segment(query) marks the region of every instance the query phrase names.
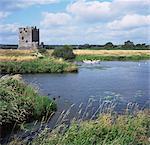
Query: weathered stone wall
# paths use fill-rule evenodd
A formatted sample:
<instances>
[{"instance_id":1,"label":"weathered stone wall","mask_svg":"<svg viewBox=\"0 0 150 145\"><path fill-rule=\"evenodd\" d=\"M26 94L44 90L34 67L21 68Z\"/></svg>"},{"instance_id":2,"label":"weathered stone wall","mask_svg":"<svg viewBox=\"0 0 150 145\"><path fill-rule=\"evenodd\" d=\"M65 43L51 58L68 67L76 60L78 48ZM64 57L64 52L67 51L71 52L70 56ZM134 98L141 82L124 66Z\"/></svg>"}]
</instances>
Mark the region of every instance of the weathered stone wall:
<instances>
[{"instance_id":1,"label":"weathered stone wall","mask_svg":"<svg viewBox=\"0 0 150 145\"><path fill-rule=\"evenodd\" d=\"M39 29L36 29L36 26L35 28L33 27L27 27L25 28L19 28L19 44L18 48L21 49L30 49L37 48L39 44Z\"/></svg>"}]
</instances>

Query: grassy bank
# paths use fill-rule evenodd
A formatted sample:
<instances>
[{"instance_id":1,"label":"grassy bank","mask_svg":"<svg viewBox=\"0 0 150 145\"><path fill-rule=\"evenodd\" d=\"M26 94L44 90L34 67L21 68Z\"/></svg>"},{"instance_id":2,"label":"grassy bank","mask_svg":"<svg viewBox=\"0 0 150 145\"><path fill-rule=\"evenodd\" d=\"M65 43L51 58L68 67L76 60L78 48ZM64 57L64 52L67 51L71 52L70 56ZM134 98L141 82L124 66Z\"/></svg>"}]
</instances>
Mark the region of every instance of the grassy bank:
<instances>
[{"instance_id":1,"label":"grassy bank","mask_svg":"<svg viewBox=\"0 0 150 145\"><path fill-rule=\"evenodd\" d=\"M10 61L0 62L0 73L5 73L3 74L10 73L8 74L13 73L13 74L18 73L22 74L25 73L56 73L69 72L73 72L77 71L77 67L73 64L66 62L62 60L51 58L46 57L42 59L37 59L30 61Z\"/></svg>"},{"instance_id":2,"label":"grassy bank","mask_svg":"<svg viewBox=\"0 0 150 145\"><path fill-rule=\"evenodd\" d=\"M123 56L119 55L111 55L113 56L109 55L77 55L75 60L77 61L90 60L94 60L109 61L135 61L142 60L146 60L150 59L150 55L143 54L145 55L129 55L125 56L121 55Z\"/></svg>"},{"instance_id":3,"label":"grassy bank","mask_svg":"<svg viewBox=\"0 0 150 145\"><path fill-rule=\"evenodd\" d=\"M61 127L54 130L50 133L46 129L36 138L30 143L33 145L85 145L130 145L128 144L137 145L149 145L150 141L150 124L149 111L141 111L136 114L132 115L119 115L119 116L108 114L104 114L102 115L97 119L96 120L72 122L71 126L68 128L66 128L62 126ZM10 144L25 144L25 142L17 140L15 140Z\"/></svg>"},{"instance_id":4,"label":"grassy bank","mask_svg":"<svg viewBox=\"0 0 150 145\"><path fill-rule=\"evenodd\" d=\"M19 75L14 75L16 76L4 76L0 78L0 97L1 95L0 102L0 118L1 116L0 123L1 127L6 129L12 129L14 124L17 126L22 123L27 121L35 119L39 119L43 116L50 115L55 111L56 111L56 104L47 97L45 96L40 96L37 91L30 86L28 85L24 82L23 81Z\"/></svg>"}]
</instances>

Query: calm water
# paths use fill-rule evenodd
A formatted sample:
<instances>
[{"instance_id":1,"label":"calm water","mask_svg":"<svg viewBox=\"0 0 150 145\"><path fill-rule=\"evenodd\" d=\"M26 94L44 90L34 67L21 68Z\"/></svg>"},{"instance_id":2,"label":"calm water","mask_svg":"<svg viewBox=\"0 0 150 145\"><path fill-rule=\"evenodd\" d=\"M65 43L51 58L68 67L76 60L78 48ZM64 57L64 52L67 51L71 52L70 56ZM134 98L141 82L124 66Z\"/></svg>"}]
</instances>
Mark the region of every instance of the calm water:
<instances>
[{"instance_id":1,"label":"calm water","mask_svg":"<svg viewBox=\"0 0 150 145\"><path fill-rule=\"evenodd\" d=\"M100 64L96 65L79 64L79 73L55 74L43 74L23 75L23 78L29 83L40 89L39 90L42 95L47 95L51 98L54 98L57 103L58 109L57 113L55 114L49 124L53 126L63 110L68 110L70 107L69 115L67 114L69 119L74 117L79 118L77 117L84 118L89 118L93 116L94 112L101 112L99 107L103 102L103 107L108 107L109 102L116 104L114 109L118 112L122 112L126 107L129 102L137 103L141 109L142 108L149 107L150 99L150 73L149 69L150 65L150 61L130 62L111 61L109 62L101 62Z\"/></svg>"}]
</instances>

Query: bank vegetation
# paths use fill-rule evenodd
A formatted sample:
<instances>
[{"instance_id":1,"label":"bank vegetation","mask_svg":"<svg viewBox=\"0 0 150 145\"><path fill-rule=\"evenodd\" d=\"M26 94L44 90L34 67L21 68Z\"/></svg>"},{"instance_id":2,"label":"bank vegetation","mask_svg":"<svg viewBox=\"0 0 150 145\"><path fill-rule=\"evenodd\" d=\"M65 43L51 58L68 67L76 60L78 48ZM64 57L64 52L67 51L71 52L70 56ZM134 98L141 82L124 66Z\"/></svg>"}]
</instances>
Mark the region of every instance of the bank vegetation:
<instances>
[{"instance_id":1,"label":"bank vegetation","mask_svg":"<svg viewBox=\"0 0 150 145\"><path fill-rule=\"evenodd\" d=\"M7 76L1 76L0 81L0 118L1 116L0 122L1 128L1 132L4 136L4 132L8 130L10 130L14 127L18 127L24 122L32 121L35 120L39 120L44 116L49 116L54 112L56 111L56 104L51 100L48 97L39 95L38 91L29 85L26 84L22 79L20 75L9 76L5 75Z\"/></svg>"}]
</instances>

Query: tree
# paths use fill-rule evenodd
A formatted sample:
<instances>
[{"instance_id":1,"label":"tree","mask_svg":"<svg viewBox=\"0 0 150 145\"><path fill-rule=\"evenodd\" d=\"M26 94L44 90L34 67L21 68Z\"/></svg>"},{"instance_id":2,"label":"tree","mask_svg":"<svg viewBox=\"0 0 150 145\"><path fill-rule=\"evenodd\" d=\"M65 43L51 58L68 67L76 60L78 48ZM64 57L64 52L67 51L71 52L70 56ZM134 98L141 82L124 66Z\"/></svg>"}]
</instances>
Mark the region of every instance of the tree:
<instances>
[{"instance_id":1,"label":"tree","mask_svg":"<svg viewBox=\"0 0 150 145\"><path fill-rule=\"evenodd\" d=\"M52 54L52 56L59 58L62 58L66 60L73 59L75 58L75 54L73 53L73 49L71 48L67 45L66 44L63 48L55 49Z\"/></svg>"},{"instance_id":2,"label":"tree","mask_svg":"<svg viewBox=\"0 0 150 145\"><path fill-rule=\"evenodd\" d=\"M114 46L112 42L109 42L104 45L105 49L112 49Z\"/></svg>"},{"instance_id":3,"label":"tree","mask_svg":"<svg viewBox=\"0 0 150 145\"><path fill-rule=\"evenodd\" d=\"M135 46L133 42L129 40L125 42L124 43L123 48L126 49L134 49Z\"/></svg>"}]
</instances>

